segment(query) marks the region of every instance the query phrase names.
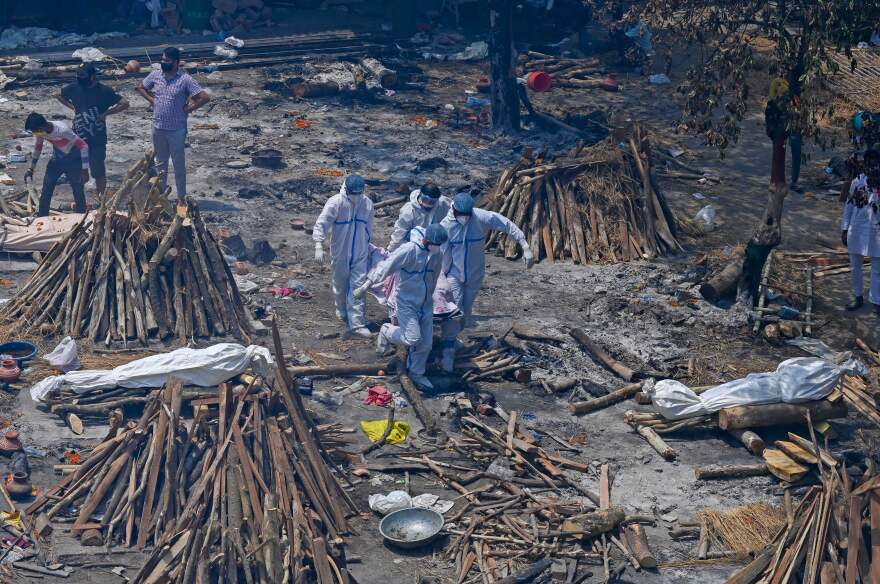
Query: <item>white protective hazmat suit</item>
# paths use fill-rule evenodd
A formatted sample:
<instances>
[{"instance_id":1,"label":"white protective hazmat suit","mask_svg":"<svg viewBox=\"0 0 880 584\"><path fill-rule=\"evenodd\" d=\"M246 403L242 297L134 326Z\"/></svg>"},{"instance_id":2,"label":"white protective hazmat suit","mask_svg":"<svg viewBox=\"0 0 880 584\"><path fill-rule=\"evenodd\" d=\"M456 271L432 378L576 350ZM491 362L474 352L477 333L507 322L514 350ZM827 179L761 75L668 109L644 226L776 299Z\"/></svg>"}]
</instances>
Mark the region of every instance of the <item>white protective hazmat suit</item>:
<instances>
[{"instance_id":1,"label":"white protective hazmat suit","mask_svg":"<svg viewBox=\"0 0 880 584\"><path fill-rule=\"evenodd\" d=\"M449 238L444 250L442 266L442 272L455 303L463 314L463 320L451 320L443 324L443 349L452 349L456 338L463 327L470 326L474 301L480 289L485 273L485 254L484 247L488 233L493 230L501 231L512 237L525 249L527 245L524 234L512 221L497 213L474 207L473 213L464 226L455 218L452 209L440 224L448 230Z\"/></svg>"},{"instance_id":2,"label":"white protective hazmat suit","mask_svg":"<svg viewBox=\"0 0 880 584\"><path fill-rule=\"evenodd\" d=\"M874 209L880 205L880 199L877 192L868 188L866 176L862 175L851 182L849 195L844 206L842 230L847 232L847 245L850 261L853 293L857 297L863 296L863 257L871 257L871 281L869 295L870 303L880 304L880 224L880 214Z\"/></svg>"},{"instance_id":3,"label":"white protective hazmat suit","mask_svg":"<svg viewBox=\"0 0 880 584\"><path fill-rule=\"evenodd\" d=\"M393 230L387 250L392 253L404 242L409 240L410 231L415 227L427 228L430 224L439 223L445 218L449 211L451 202L447 196L441 196L433 208L427 209L421 205L419 198L422 190L416 189L411 192L409 201L401 209Z\"/></svg>"},{"instance_id":4,"label":"white protective hazmat suit","mask_svg":"<svg viewBox=\"0 0 880 584\"><path fill-rule=\"evenodd\" d=\"M327 237L330 237L332 284L338 318L346 321L350 330L366 327L367 322L365 312L365 298L355 299L352 292L365 282L370 267L370 243L373 220L373 202L362 194L353 199L347 194L344 184L339 193L331 197L326 203L314 226L313 237L314 242L323 244Z\"/></svg>"},{"instance_id":5,"label":"white protective hazmat suit","mask_svg":"<svg viewBox=\"0 0 880 584\"><path fill-rule=\"evenodd\" d=\"M408 241L403 244L370 272L369 279L374 282L382 282L391 274L397 274L397 280L393 299L396 307L396 325L386 325L385 333L389 341L396 345L404 345L409 348L406 367L409 373L421 378L425 372L427 359L431 351L433 338L433 294L440 272L442 257L440 253L431 254L421 242Z\"/></svg>"}]
</instances>

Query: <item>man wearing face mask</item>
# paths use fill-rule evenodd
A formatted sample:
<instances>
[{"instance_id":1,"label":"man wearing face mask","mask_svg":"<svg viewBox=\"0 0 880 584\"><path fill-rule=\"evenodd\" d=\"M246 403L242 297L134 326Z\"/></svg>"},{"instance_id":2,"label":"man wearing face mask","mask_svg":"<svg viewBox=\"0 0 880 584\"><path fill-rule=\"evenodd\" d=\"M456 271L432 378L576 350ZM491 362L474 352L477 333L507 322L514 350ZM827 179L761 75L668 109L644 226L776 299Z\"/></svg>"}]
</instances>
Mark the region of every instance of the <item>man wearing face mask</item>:
<instances>
[{"instance_id":1,"label":"man wearing face mask","mask_svg":"<svg viewBox=\"0 0 880 584\"><path fill-rule=\"evenodd\" d=\"M108 86L98 82L98 71L93 63L85 63L77 73L77 81L64 87L56 97L62 104L75 112L73 128L77 135L84 139L89 147L89 160L90 174L94 178L99 199L101 201L106 190L106 147L108 138L106 122L106 117L121 112L129 107L128 101Z\"/></svg>"},{"instance_id":2,"label":"man wearing face mask","mask_svg":"<svg viewBox=\"0 0 880 584\"><path fill-rule=\"evenodd\" d=\"M339 193L331 197L325 204L314 226L315 258L321 265L325 263L323 242L330 237L332 282L337 318L347 323L349 335L365 338L372 336L367 326L364 295L354 296L353 292L365 283L370 265L370 242L373 218L373 202L364 195L365 186L364 179L358 175L349 175L345 179Z\"/></svg>"},{"instance_id":3,"label":"man wearing face mask","mask_svg":"<svg viewBox=\"0 0 880 584\"><path fill-rule=\"evenodd\" d=\"M864 287L863 272L863 258L870 258L871 270L869 293L869 300L873 305L876 313L880 315L880 193L877 188L880 184L880 153L876 150L868 150L864 156L864 173L853 179L849 188L849 194L845 201L842 229L842 242L847 248L849 256L854 300L845 307L851 312L860 309L864 303L863 291Z\"/></svg>"},{"instance_id":4,"label":"man wearing face mask","mask_svg":"<svg viewBox=\"0 0 880 584\"><path fill-rule=\"evenodd\" d=\"M447 215L450 204L449 198L441 195L440 189L433 182L428 182L420 188L411 192L409 201L402 207L398 218L395 224L387 250L389 252L395 251L403 242L407 241L411 230L416 227L427 228L430 224L440 223Z\"/></svg>"},{"instance_id":5,"label":"man wearing face mask","mask_svg":"<svg viewBox=\"0 0 880 584\"><path fill-rule=\"evenodd\" d=\"M161 71L152 71L136 89L153 106L153 130L152 135L157 171L161 177L161 189L165 189L168 173L169 157L174 167L175 182L178 200L186 197L186 178L185 149L188 115L206 104L210 99L208 95L191 76L179 70L181 55L179 49L169 46L163 52L161 63Z\"/></svg>"},{"instance_id":6,"label":"man wearing face mask","mask_svg":"<svg viewBox=\"0 0 880 584\"><path fill-rule=\"evenodd\" d=\"M25 129L33 133L35 141L31 164L24 176L25 181L32 180L35 168L42 152L45 140L53 145L53 155L46 167L41 195L38 206L38 217L48 216L55 187L62 175L66 176L74 197L76 213L86 213L84 185L89 179L89 155L87 143L62 122L56 121L49 121L41 115L32 111L25 120Z\"/></svg>"},{"instance_id":7,"label":"man wearing face mask","mask_svg":"<svg viewBox=\"0 0 880 584\"><path fill-rule=\"evenodd\" d=\"M355 297L361 298L376 282L384 281L390 274L397 274L398 279L394 299L397 324L386 323L382 325L377 340L377 353L384 355L392 345L402 345L408 348L406 367L411 380L421 389L432 389L432 384L425 375L427 359L431 351L433 339L433 295L439 274L442 260L442 247L448 240L447 230L439 224L431 224L425 229L419 227L413 228L413 237L418 241L409 241L401 245L386 259L373 269L365 283L355 291ZM424 234L421 238L414 237L418 231Z\"/></svg>"},{"instance_id":8,"label":"man wearing face mask","mask_svg":"<svg viewBox=\"0 0 880 584\"><path fill-rule=\"evenodd\" d=\"M450 320L443 323L443 347L442 366L445 371L451 372L454 366L455 342L461 329L471 325L473 305L485 275L485 256L484 247L487 235L492 230L502 231L517 241L523 251L523 258L526 268L531 268L534 262L532 252L521 230L511 221L499 213L474 208L474 201L469 193L463 192L454 197L449 214L441 223L449 232L449 240L444 251L442 272L455 303L462 312L464 320Z\"/></svg>"}]
</instances>

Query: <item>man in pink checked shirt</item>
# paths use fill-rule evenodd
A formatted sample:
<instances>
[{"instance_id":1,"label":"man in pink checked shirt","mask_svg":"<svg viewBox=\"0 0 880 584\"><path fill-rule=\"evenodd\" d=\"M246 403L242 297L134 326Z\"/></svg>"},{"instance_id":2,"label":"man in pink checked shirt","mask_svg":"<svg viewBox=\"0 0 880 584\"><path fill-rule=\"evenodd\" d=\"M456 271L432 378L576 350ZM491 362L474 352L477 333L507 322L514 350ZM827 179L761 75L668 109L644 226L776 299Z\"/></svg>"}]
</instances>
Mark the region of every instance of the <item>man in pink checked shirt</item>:
<instances>
[{"instance_id":1,"label":"man in pink checked shirt","mask_svg":"<svg viewBox=\"0 0 880 584\"><path fill-rule=\"evenodd\" d=\"M167 47L163 52L161 63L161 71L153 71L138 85L137 90L153 107L153 129L152 133L157 171L160 177L161 189L165 189L169 170L168 163L170 158L174 170L176 191L178 199L184 199L186 195L186 175L185 148L187 132L187 122L189 114L206 104L210 99L208 95L190 75L180 71L181 52L177 47Z\"/></svg>"},{"instance_id":2,"label":"man in pink checked shirt","mask_svg":"<svg viewBox=\"0 0 880 584\"><path fill-rule=\"evenodd\" d=\"M55 187L62 174L66 176L73 192L76 212L86 213L86 204L84 186L89 180L89 160L88 145L63 122L49 121L40 114L33 112L28 115L25 124L25 129L33 133L35 141L31 165L25 176L25 181L33 178L34 171L42 151L45 140L53 145L53 155L46 168L38 209L38 216L48 216L51 202Z\"/></svg>"}]
</instances>

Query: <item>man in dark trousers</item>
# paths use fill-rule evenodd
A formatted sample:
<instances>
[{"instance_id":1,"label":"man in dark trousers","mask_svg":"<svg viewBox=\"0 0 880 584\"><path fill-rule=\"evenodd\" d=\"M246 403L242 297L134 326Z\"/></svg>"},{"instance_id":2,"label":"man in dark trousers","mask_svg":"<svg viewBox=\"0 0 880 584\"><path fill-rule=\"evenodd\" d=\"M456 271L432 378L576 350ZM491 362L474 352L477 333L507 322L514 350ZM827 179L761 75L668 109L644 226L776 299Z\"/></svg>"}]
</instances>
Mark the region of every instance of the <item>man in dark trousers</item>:
<instances>
[{"instance_id":1,"label":"man in dark trousers","mask_svg":"<svg viewBox=\"0 0 880 584\"><path fill-rule=\"evenodd\" d=\"M97 77L98 71L94 64L86 63L78 70L76 82L65 86L56 97L61 103L75 112L73 128L75 133L86 141L89 147L89 166L91 175L95 180L99 201L103 199L106 189L106 147L108 138L106 120L107 116L121 112L129 107L129 102L110 87L99 82Z\"/></svg>"},{"instance_id":2,"label":"man in dark trousers","mask_svg":"<svg viewBox=\"0 0 880 584\"><path fill-rule=\"evenodd\" d=\"M153 71L137 86L137 91L149 102L153 109L153 141L157 171L161 179L161 189L165 189L167 179L169 157L173 165L177 197L182 200L186 197L186 179L185 150L188 115L209 102L209 96L191 76L179 70L181 55L177 47L167 47L163 52L160 71Z\"/></svg>"},{"instance_id":3,"label":"man in dark trousers","mask_svg":"<svg viewBox=\"0 0 880 584\"><path fill-rule=\"evenodd\" d=\"M31 164L24 177L25 182L32 179L45 142L51 143L53 147L53 154L46 168L41 196L39 201L38 216L48 216L55 187L62 175L66 175L74 196L76 212L86 213L84 185L89 179L89 156L87 143L73 132L65 123L57 121L49 121L39 113L33 112L28 115L25 124L25 129L33 133L35 141Z\"/></svg>"}]
</instances>

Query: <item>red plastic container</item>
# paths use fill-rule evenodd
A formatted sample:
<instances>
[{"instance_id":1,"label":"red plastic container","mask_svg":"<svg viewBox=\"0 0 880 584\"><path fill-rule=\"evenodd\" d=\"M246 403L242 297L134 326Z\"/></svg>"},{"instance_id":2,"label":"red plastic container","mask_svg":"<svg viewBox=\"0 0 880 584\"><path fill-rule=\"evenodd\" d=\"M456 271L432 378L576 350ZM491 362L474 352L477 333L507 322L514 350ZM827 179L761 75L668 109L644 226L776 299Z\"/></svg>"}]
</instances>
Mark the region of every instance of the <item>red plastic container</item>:
<instances>
[{"instance_id":1,"label":"red plastic container","mask_svg":"<svg viewBox=\"0 0 880 584\"><path fill-rule=\"evenodd\" d=\"M533 71L528 74L527 79L527 85L530 90L537 92L546 92L550 90L552 85L552 79L548 73L541 71Z\"/></svg>"}]
</instances>

